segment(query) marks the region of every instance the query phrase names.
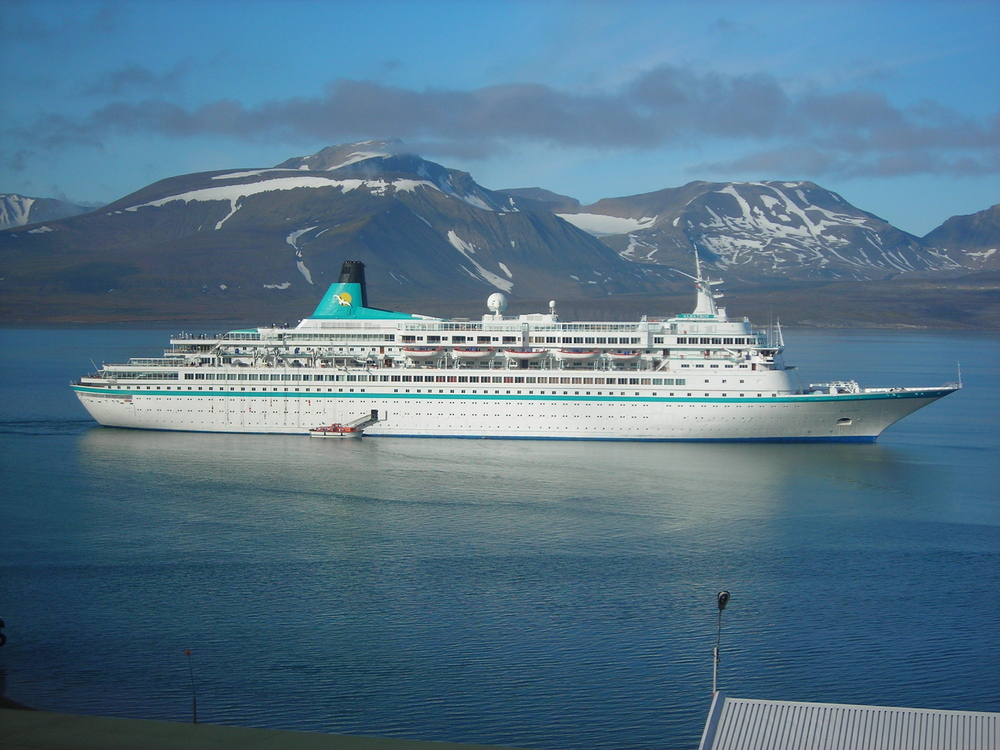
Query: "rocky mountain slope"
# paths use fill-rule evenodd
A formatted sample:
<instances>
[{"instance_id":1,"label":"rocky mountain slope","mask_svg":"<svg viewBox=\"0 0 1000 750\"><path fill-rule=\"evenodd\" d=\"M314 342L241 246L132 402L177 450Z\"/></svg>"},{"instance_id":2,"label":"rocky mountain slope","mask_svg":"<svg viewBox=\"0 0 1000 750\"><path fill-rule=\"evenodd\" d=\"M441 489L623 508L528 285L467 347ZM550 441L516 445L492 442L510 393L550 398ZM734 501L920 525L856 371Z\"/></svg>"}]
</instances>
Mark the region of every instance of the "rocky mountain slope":
<instances>
[{"instance_id":1,"label":"rocky mountain slope","mask_svg":"<svg viewBox=\"0 0 1000 750\"><path fill-rule=\"evenodd\" d=\"M465 173L384 148L385 144L368 143L336 148L274 167L186 175L163 180L90 214L0 233L0 263L5 307L32 316L58 305L127 311L139 316L168 314L197 305L203 316L238 315L259 306L284 315L309 313L348 257L366 262L370 287L392 303L431 298L479 299L498 289L517 297L587 297L658 290L669 276L630 262L592 236L546 211L517 211L510 197L483 189Z\"/></svg>"},{"instance_id":2,"label":"rocky mountain slope","mask_svg":"<svg viewBox=\"0 0 1000 750\"><path fill-rule=\"evenodd\" d=\"M5 321L220 319L248 322L293 321L309 313L347 258L366 262L373 304L432 314L479 315L484 298L498 289L511 297L511 312L547 307L548 299L590 301L588 309L611 315L615 301L663 299L690 292L688 282L670 269L692 270L694 249L736 288L750 295L805 284L827 289L844 280L949 278L997 268L996 218L957 217L930 243L902 232L812 183L692 183L683 187L582 206L575 199L538 188L487 190L466 174L403 152L398 142L376 141L332 147L273 166L192 174L163 180L91 213L0 231L0 313Z\"/></svg>"},{"instance_id":3,"label":"rocky mountain slope","mask_svg":"<svg viewBox=\"0 0 1000 750\"><path fill-rule=\"evenodd\" d=\"M923 240L896 229L883 220L851 205L838 195L809 182L691 183L679 188L623 198L606 199L592 205L558 213L561 217L598 237L625 257L642 263L674 266L685 263L695 249L727 277L760 282L778 277L793 280L873 280L926 272L965 272L997 267L995 258L985 249L985 245L1000 246L1000 233L984 231L976 235L975 247L964 241L946 243L936 238Z\"/></svg>"}]
</instances>

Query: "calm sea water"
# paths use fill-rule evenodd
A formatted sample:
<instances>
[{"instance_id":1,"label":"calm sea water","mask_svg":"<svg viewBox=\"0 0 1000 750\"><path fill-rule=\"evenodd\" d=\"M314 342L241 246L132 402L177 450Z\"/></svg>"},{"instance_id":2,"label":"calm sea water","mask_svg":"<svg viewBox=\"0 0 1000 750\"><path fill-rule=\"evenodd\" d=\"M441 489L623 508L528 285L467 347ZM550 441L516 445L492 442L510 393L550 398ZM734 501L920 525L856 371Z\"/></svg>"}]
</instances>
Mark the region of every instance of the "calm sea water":
<instances>
[{"instance_id":1,"label":"calm sea water","mask_svg":"<svg viewBox=\"0 0 1000 750\"><path fill-rule=\"evenodd\" d=\"M200 722L542 748L695 748L710 704L717 590L733 594L723 620L721 689L741 697L1000 711L1000 387L1000 338L987 333L787 332L788 356L807 382L855 376L865 385L929 385L954 380L959 360L966 388L897 424L874 445L638 444L376 439L319 442L304 437L159 433L100 428L90 421L67 387L96 361L155 355L167 341L164 330L0 330L0 608L9 642L0 652L0 673L7 696L45 710L189 721L191 688L185 649L191 649Z\"/></svg>"}]
</instances>

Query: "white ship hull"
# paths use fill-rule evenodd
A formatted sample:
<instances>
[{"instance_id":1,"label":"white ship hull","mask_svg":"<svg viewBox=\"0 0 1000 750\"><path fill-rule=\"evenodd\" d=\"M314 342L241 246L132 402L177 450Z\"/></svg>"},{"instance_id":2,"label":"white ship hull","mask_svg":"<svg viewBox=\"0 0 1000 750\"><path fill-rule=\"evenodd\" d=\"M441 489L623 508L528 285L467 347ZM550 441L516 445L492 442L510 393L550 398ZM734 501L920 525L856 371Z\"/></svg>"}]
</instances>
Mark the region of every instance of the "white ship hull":
<instances>
[{"instance_id":1,"label":"white ship hull","mask_svg":"<svg viewBox=\"0 0 1000 750\"><path fill-rule=\"evenodd\" d=\"M305 434L324 425L364 423L367 436L534 439L665 440L872 441L893 423L961 386L864 389L849 380L801 388L783 360L780 331L754 329L747 319L733 321L715 303L714 282L697 275L698 305L693 313L635 322L568 322L558 319L552 302L549 313L504 318L505 297L495 293L482 320L431 318L367 307L362 264L349 261L313 314L293 329L272 327L233 331L214 337L180 334L161 358L135 358L122 365L107 365L73 386L84 407L101 425L139 429L257 433Z\"/></svg>"},{"instance_id":2,"label":"white ship hull","mask_svg":"<svg viewBox=\"0 0 1000 750\"><path fill-rule=\"evenodd\" d=\"M884 390L839 395L810 394L778 396L672 397L650 387L624 391L510 388L476 389L479 393L451 393L451 388L399 394L390 388L375 387L344 394L335 388L312 393L174 393L163 390L136 391L76 388L78 397L95 420L105 426L145 429L227 432L305 434L319 425L348 421L376 409L381 420L364 433L369 436L554 439L655 440L873 441L891 424L952 391L954 387Z\"/></svg>"}]
</instances>

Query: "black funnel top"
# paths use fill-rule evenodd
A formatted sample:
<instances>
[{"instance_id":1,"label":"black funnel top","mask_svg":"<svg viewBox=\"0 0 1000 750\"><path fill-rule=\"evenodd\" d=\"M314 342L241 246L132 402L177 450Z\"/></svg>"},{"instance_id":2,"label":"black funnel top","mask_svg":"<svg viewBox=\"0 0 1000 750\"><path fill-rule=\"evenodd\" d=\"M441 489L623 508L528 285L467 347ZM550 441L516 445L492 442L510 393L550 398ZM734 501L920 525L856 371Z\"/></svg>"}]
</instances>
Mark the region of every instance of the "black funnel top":
<instances>
[{"instance_id":1,"label":"black funnel top","mask_svg":"<svg viewBox=\"0 0 1000 750\"><path fill-rule=\"evenodd\" d=\"M364 264L359 261L345 261L342 266L340 277L337 283L355 283L360 285L361 291L361 307L367 307L367 295L364 268Z\"/></svg>"}]
</instances>

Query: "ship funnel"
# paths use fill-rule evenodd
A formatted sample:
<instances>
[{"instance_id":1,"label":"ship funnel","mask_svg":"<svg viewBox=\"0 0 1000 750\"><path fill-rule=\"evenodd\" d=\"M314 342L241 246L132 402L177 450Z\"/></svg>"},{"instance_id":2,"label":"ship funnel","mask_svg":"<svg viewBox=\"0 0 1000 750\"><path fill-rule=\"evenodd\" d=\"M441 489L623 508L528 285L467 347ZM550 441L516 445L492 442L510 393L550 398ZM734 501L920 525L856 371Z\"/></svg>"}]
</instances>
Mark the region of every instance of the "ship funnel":
<instances>
[{"instance_id":1,"label":"ship funnel","mask_svg":"<svg viewBox=\"0 0 1000 750\"><path fill-rule=\"evenodd\" d=\"M361 296L360 302L362 307L367 307L367 297L364 264L360 261L344 261L338 282L340 284L357 284L360 286Z\"/></svg>"}]
</instances>

